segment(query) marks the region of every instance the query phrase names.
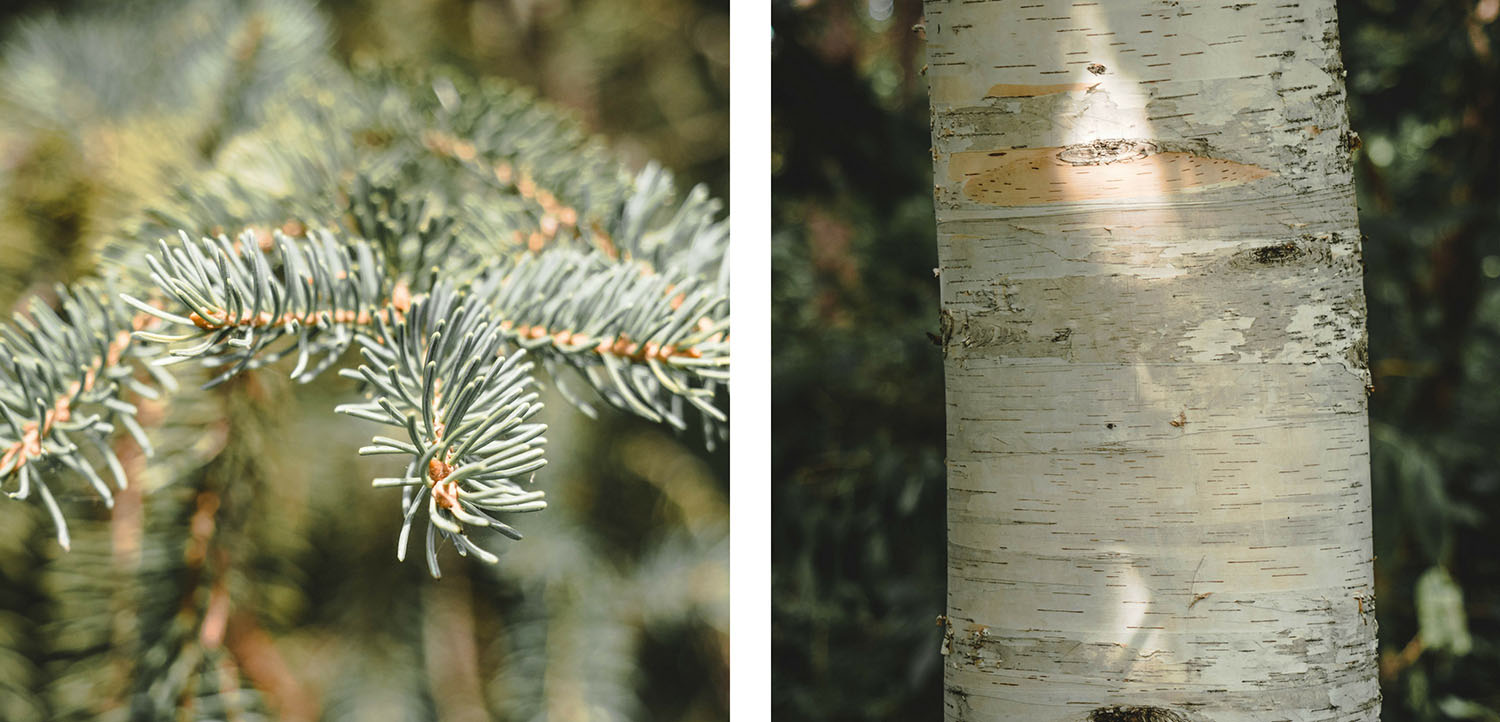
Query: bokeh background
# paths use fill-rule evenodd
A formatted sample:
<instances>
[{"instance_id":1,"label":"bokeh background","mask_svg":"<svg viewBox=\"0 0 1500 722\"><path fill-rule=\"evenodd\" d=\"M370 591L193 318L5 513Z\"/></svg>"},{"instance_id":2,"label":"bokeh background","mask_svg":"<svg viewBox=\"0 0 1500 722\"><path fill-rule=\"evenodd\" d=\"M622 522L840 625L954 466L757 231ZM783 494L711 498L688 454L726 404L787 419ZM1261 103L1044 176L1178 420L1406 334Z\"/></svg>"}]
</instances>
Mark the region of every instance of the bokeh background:
<instances>
[{"instance_id":1,"label":"bokeh background","mask_svg":"<svg viewBox=\"0 0 1500 722\"><path fill-rule=\"evenodd\" d=\"M923 45L912 29L923 12L914 0L779 0L773 4L772 92L773 244L773 685L775 714L785 720L934 719L941 710L940 632L933 622L944 606L943 380L937 333L938 299ZM1500 368L1500 0L1342 0L1338 2L1352 126L1365 141L1356 168L1365 257L1374 394L1370 400L1383 720L1500 720Z\"/></svg>"},{"instance_id":2,"label":"bokeh background","mask_svg":"<svg viewBox=\"0 0 1500 722\"><path fill-rule=\"evenodd\" d=\"M156 437L161 455L140 473L145 495L123 494L113 517L88 493L64 498L74 534L73 552L63 554L39 505L0 498L0 721L125 719L448 720L717 720L728 716L728 450L706 450L701 435L680 435L605 408L595 423L557 397L548 400L550 465L536 477L552 506L516 521L528 538L506 546L496 568L443 554L444 579L431 580L420 560L397 563L398 498L368 485L390 470L354 454L375 428L332 413L355 389L329 372L309 386L293 386L281 367L250 374L220 394L164 409ZM0 309L90 272L101 249L150 239L120 238L120 230L171 193L170 184L255 153L268 138L306 142L248 104L296 103L301 78L445 68L470 77L505 78L532 89L604 139L629 169L656 159L676 174L679 193L700 182L725 199L728 185L728 7L722 0L229 0L171 2L8 2L0 16ZM189 70L238 94L233 99L158 81L181 70L148 60L225 42L252 47L264 37L281 44L254 60L270 68L246 89L213 62ZM228 625L212 623L222 593L230 595Z\"/></svg>"}]
</instances>

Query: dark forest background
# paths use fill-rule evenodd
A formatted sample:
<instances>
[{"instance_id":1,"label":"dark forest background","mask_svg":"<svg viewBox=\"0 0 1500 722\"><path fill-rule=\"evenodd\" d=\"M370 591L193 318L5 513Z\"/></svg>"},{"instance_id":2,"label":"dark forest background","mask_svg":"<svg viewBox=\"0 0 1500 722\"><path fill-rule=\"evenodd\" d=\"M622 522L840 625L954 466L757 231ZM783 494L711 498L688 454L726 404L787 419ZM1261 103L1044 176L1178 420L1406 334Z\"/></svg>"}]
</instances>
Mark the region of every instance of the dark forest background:
<instances>
[{"instance_id":1,"label":"dark forest background","mask_svg":"<svg viewBox=\"0 0 1500 722\"><path fill-rule=\"evenodd\" d=\"M773 3L772 95L773 241L773 705L778 720L934 719L941 710L940 630L934 624L944 605L943 377L940 354L927 335L938 330L936 265L923 44L912 30L923 12L915 0L798 0ZM1365 141L1356 168L1365 257L1374 393L1370 400L1382 683L1386 721L1500 720L1500 443L1500 104L1500 0L1340 0L1339 9L1352 127Z\"/></svg>"}]
</instances>

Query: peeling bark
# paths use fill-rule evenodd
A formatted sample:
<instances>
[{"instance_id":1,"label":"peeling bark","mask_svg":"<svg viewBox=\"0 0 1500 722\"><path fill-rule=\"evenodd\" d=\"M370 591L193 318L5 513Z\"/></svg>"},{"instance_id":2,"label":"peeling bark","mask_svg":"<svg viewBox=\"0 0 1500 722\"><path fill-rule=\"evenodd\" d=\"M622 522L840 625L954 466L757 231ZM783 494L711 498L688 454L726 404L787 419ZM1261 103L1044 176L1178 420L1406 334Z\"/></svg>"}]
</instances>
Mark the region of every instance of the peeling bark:
<instances>
[{"instance_id":1,"label":"peeling bark","mask_svg":"<svg viewBox=\"0 0 1500 722\"><path fill-rule=\"evenodd\" d=\"M1115 721L1374 720L1378 718L1366 403L1365 303L1333 0L1234 3L1148 0L992 2L929 0L926 5L949 436L949 595L944 644L947 720Z\"/></svg>"}]
</instances>

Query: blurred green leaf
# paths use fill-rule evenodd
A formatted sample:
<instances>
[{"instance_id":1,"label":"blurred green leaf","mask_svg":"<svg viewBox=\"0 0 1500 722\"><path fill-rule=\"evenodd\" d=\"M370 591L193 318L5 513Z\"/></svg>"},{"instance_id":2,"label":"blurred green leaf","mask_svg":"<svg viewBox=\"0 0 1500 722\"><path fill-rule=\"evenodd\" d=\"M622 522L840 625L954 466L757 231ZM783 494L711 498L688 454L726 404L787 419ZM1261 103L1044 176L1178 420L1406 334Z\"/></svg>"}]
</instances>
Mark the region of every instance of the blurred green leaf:
<instances>
[{"instance_id":1,"label":"blurred green leaf","mask_svg":"<svg viewBox=\"0 0 1500 722\"><path fill-rule=\"evenodd\" d=\"M1438 701L1437 706L1445 715L1455 719L1476 720L1484 720L1488 722L1500 721L1500 713L1470 700L1449 696Z\"/></svg>"},{"instance_id":2,"label":"blurred green leaf","mask_svg":"<svg viewBox=\"0 0 1500 722\"><path fill-rule=\"evenodd\" d=\"M1473 648L1473 640L1468 630L1462 590L1445 568L1433 566L1419 578L1416 585L1416 604L1423 645L1426 649L1447 651L1457 656L1467 655Z\"/></svg>"}]
</instances>

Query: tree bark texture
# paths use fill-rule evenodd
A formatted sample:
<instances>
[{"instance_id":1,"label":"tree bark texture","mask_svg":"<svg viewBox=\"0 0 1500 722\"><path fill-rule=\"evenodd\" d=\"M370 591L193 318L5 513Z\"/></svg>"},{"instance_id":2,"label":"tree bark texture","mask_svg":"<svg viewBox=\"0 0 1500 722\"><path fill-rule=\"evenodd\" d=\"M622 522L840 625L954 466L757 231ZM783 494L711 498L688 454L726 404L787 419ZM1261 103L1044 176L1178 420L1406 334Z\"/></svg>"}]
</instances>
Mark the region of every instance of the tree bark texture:
<instances>
[{"instance_id":1,"label":"tree bark texture","mask_svg":"<svg viewBox=\"0 0 1500 722\"><path fill-rule=\"evenodd\" d=\"M949 597L944 643L947 720L1061 721L1375 720L1378 716L1366 398L1368 385L1362 270L1341 65L1334 2L928 0L926 13L948 418Z\"/></svg>"}]
</instances>

